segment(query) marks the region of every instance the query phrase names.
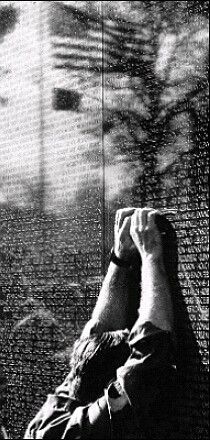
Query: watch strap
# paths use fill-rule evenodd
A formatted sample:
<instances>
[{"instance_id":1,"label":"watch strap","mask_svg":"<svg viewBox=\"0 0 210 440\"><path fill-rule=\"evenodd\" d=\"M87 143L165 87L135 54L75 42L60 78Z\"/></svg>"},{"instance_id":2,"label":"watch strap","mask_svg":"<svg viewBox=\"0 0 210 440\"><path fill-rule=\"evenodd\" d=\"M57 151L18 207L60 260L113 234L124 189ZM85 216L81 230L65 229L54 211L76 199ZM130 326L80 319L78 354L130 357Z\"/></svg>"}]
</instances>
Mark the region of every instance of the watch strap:
<instances>
[{"instance_id":1,"label":"watch strap","mask_svg":"<svg viewBox=\"0 0 210 440\"><path fill-rule=\"evenodd\" d=\"M110 262L112 262L118 266L118 267L129 268L131 267L131 261L127 261L117 257L115 253L113 248L112 247L110 258Z\"/></svg>"}]
</instances>

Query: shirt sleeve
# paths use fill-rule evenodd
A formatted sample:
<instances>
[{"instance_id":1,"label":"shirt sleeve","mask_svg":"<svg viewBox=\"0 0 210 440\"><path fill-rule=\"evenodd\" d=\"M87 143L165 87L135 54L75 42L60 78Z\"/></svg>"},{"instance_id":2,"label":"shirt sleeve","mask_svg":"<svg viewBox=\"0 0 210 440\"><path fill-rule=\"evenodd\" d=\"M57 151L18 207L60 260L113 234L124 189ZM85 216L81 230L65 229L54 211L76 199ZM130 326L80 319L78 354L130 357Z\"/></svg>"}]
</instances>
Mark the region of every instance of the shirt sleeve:
<instances>
[{"instance_id":1,"label":"shirt sleeve","mask_svg":"<svg viewBox=\"0 0 210 440\"><path fill-rule=\"evenodd\" d=\"M166 432L165 426L169 423L170 405L173 401L173 393L176 380L176 367L174 357L174 348L172 334L162 330L147 321L143 326L135 327L135 331L131 333L129 341L131 350L131 354L125 364L117 370L117 378L125 392L131 405L136 413L139 421L146 429L151 431L153 426L156 433L163 425Z\"/></svg>"},{"instance_id":2,"label":"shirt sleeve","mask_svg":"<svg viewBox=\"0 0 210 440\"><path fill-rule=\"evenodd\" d=\"M44 440L61 439L98 439L111 438L111 431L110 418L106 398L102 397L91 404L86 406L76 406L75 402L64 401L64 397L62 395L62 403L56 395L49 395L45 403L39 412L29 425L25 434L24 439L46 439Z\"/></svg>"}]
</instances>

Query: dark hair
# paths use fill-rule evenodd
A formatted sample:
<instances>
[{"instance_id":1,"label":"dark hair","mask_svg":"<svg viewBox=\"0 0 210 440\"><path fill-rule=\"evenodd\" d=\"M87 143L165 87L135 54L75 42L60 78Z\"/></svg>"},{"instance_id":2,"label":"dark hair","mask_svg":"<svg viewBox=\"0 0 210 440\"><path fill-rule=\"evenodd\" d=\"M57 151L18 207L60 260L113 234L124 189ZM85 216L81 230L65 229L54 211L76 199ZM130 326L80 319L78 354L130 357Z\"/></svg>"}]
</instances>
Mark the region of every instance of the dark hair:
<instances>
[{"instance_id":1,"label":"dark hair","mask_svg":"<svg viewBox=\"0 0 210 440\"><path fill-rule=\"evenodd\" d=\"M116 371L126 360L130 353L129 347L126 341L127 336L125 334L117 332L109 332L99 335L95 335L90 338L79 340L75 343L70 363L71 368L71 372L69 376L70 396L78 400L83 404L86 404L95 400L101 396L108 383L115 377Z\"/></svg>"}]
</instances>

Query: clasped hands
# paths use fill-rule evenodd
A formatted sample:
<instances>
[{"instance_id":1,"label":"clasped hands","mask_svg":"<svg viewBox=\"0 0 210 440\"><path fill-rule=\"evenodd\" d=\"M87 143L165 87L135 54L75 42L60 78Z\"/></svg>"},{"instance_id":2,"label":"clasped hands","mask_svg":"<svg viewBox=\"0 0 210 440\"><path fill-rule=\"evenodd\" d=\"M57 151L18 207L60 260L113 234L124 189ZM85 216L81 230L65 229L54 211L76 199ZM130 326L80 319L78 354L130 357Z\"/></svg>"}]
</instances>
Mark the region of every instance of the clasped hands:
<instances>
[{"instance_id":1,"label":"clasped hands","mask_svg":"<svg viewBox=\"0 0 210 440\"><path fill-rule=\"evenodd\" d=\"M149 208L124 208L126 209L121 209L116 212L114 232L114 252L116 257L124 261L129 261L139 254L142 262L149 260L158 260L163 258L163 251L161 234L156 223L156 216L160 215L160 211Z\"/></svg>"}]
</instances>

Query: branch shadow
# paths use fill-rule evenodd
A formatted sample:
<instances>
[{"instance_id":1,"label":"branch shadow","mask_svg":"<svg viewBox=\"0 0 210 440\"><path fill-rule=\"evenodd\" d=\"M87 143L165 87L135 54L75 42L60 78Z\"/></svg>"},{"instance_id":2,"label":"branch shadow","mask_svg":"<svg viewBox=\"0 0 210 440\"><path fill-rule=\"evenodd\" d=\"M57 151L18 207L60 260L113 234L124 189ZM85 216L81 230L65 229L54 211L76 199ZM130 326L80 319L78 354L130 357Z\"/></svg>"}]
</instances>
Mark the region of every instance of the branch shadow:
<instances>
[{"instance_id":1,"label":"branch shadow","mask_svg":"<svg viewBox=\"0 0 210 440\"><path fill-rule=\"evenodd\" d=\"M85 72L90 72L104 79L104 97L114 91L105 77L119 75L126 75L130 80L129 89L132 92L137 105L133 108L133 103L127 108L118 106L111 108L105 107L101 109L103 124L102 128L104 135L109 134L113 135L113 157L122 154L121 146L117 139L117 135L126 127L128 135L132 137L133 143L133 150L136 160L146 168L144 182L147 186L152 175L156 174L156 194L161 194L162 176L158 171L157 156L160 150L164 151L166 130L170 128L170 123L174 117L187 111L189 115L189 120L194 118L191 102L199 96L200 92L207 90L207 75L192 82L192 78L187 81L181 77L175 80L174 89L174 94L178 85L183 91L183 96L176 100L172 93L171 101L166 104L161 104L161 94L169 85L173 87L173 81L168 83L157 76L155 72L155 61L158 55L159 46L156 31L151 34L148 41L145 37L149 28L154 24L154 18L152 14L158 6L155 1L148 5L144 5L150 12L150 20L140 25L113 16L111 21L100 15L96 16L89 10L78 10L70 5L64 5L54 2L54 13L68 21L76 20L76 30L70 29L72 41L66 41L64 28L55 26L51 33L55 36L65 37L64 39L53 43L56 50L54 57L56 70L63 69L70 73L74 72L79 77L85 77ZM171 2L171 7L165 1L161 13L167 22L170 30L172 25L173 7L177 12L183 5L177 4L180 2ZM188 2L187 9L190 17L206 17L206 1L202 6L195 2ZM175 160L171 167L182 163L182 156L186 154L186 150L178 149L175 145L173 153ZM90 133L98 139L101 135L101 127L94 126L89 128L85 127L82 134ZM150 101L147 107L149 114L139 111L139 100L144 102L144 94ZM128 158L130 157L130 142L122 153ZM141 78L141 85L131 84L135 78ZM139 127L145 133L146 139L138 135ZM189 34L192 38L196 30L189 28ZM83 33L85 23L85 44ZM147 167L148 155L151 160ZM84 112L78 108L78 112Z\"/></svg>"}]
</instances>

